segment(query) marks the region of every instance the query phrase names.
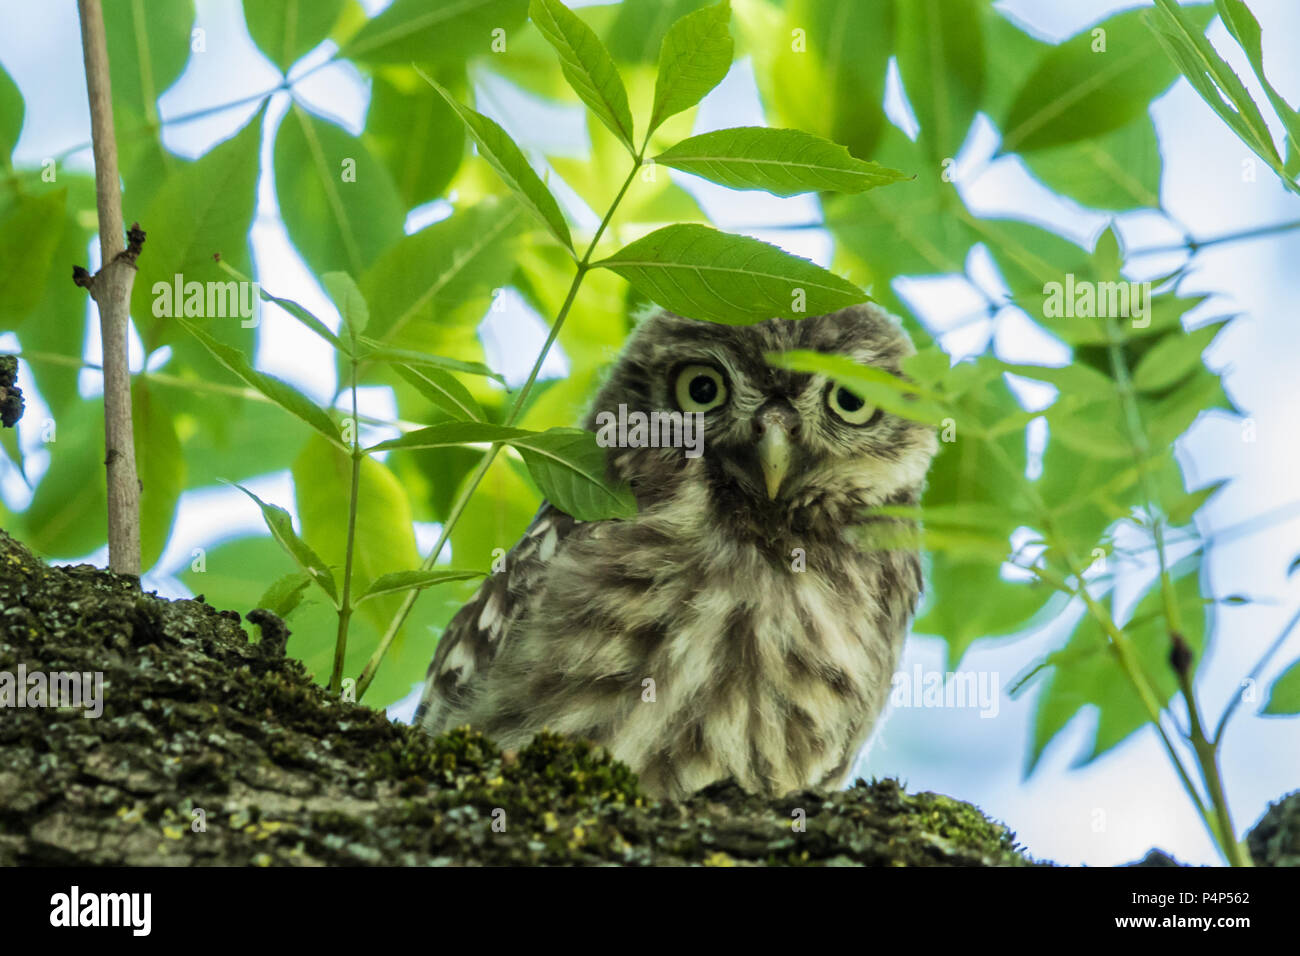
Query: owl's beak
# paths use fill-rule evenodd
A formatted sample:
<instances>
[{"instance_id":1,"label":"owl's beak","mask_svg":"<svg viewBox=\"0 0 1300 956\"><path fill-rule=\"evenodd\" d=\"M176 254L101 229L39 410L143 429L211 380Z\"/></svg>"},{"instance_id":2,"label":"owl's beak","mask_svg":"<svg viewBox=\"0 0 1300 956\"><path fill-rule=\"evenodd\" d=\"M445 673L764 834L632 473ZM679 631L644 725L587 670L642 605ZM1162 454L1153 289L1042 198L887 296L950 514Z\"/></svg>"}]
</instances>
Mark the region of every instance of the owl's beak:
<instances>
[{"instance_id":1,"label":"owl's beak","mask_svg":"<svg viewBox=\"0 0 1300 956\"><path fill-rule=\"evenodd\" d=\"M763 426L757 445L757 452L767 492L769 499L775 499L782 483L790 468L794 451L789 429L784 422L769 419Z\"/></svg>"}]
</instances>

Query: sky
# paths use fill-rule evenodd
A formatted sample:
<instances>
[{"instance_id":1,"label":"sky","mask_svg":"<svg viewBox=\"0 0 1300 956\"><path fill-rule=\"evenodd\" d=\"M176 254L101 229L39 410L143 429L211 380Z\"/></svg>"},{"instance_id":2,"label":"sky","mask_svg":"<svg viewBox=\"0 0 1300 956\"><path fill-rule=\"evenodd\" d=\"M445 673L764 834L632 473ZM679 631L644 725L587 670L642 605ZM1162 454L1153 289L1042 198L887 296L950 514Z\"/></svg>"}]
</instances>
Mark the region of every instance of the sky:
<instances>
[{"instance_id":1,"label":"sky","mask_svg":"<svg viewBox=\"0 0 1300 956\"><path fill-rule=\"evenodd\" d=\"M1220 607L1218 631L1196 688L1208 713L1216 716L1300 604L1300 573L1288 580L1285 569L1300 550L1300 388L1297 384L1300 231L1206 248L1197 256L1186 289L1214 294L1191 318L1241 312L1205 355L1254 431L1219 413L1204 414L1176 447L1192 487L1230 476L1234 481L1196 517L1202 534L1247 525L1210 549L1209 588L1215 596L1250 594L1252 604ZM1096 719L1085 709L1050 746L1033 776L1023 777L1035 692L1010 699L1005 690L1027 662L1063 643L1078 609L1035 632L976 644L960 667L996 680L995 708L895 707L856 769L865 776L898 776L913 790L934 790L974 802L1012 827L1035 854L1061 862L1107 865L1139 858L1154 844L1193 864L1219 860L1152 731L1143 730L1088 767L1076 767ZM1243 181L1241 164L1252 155L1182 80L1152 106L1165 165L1160 195L1169 218L1150 212L1121 216L1118 224L1129 246L1147 247L1300 219L1300 202L1261 167L1255 182ZM14 161L29 166L89 142L89 127L74 0L0 0L0 61L24 93L28 112ZM1012 307L988 321L969 321L985 300L975 289L998 289L996 267L977 248L964 276L899 278L894 288L954 356L982 350L991 337L997 355L1012 361L1062 362L1061 348ZM957 159L962 195L976 214L1031 219L1089 247L1108 218L1047 191L1015 157L996 158L997 130L981 116ZM208 55L192 55L184 74L158 101L164 120L259 93L280 83L280 72L251 44L236 0L197 0L198 25L207 31ZM1235 822L1243 832L1271 801L1300 785L1300 720L1255 717L1256 706L1243 706L1227 732L1222 765ZM734 192L673 171L720 228L744 231L829 266L834 240L822 230L780 228L819 219L817 200ZM189 596L174 574L189 564L192 548L265 529L254 505L232 488L187 491L167 553L144 585L166 596ZM252 242L259 279L333 322L334 310L291 245L277 210L267 137ZM586 137L580 108L543 102L498 80L479 84L477 101L536 156L558 145L581 154ZM334 394L333 362L326 345L273 307L264 312L256 364L325 402ZM480 329L490 363L513 384L521 382L545 336L545 322L512 293ZM1285 99L1300 102L1300 27L1300 4L1283 0L1249 0L1263 30L1266 72ZM355 132L362 126L369 97L364 76L344 63L320 69L294 87L298 102ZM1135 3L1111 0L999 0L996 6L1047 40L1058 40ZM751 66L743 59L701 106L695 132L764 121ZM242 126L258 107L253 104L166 126L164 145L184 157L197 157ZM908 642L900 672L944 670L944 644L917 634ZM292 479L281 472L248 483L259 496L292 507ZM1216 20L1208 35L1262 102L1249 67ZM1185 256L1171 253L1130 262L1130 278L1145 278L1180 265ZM361 413L392 419L396 411L388 389L363 389ZM886 112L906 132L915 130L893 71ZM1120 593L1133 601L1154 571L1136 562L1121 576ZM1260 680L1261 688L1300 652L1298 628ZM408 232L449 214L452 206L442 201L411 212ZM33 429L19 431L35 476L48 460ZM12 474L4 474L0 489L9 507L22 508L29 493ZM552 173L561 201L580 226L590 214ZM289 93L277 93L264 123L274 130L288 106ZM330 56L328 43L293 67L291 79ZM564 375L568 365L558 348L542 370L545 376ZM83 395L101 390L96 373L83 372ZM427 550L438 527L421 526L416 537ZM413 699L389 709L397 719L409 719ZM89 169L88 149L67 158L72 166ZM42 419L39 395L31 395L29 421ZM85 357L98 362L98 335L91 335ZM0 334L0 351L16 347L14 336ZM371 14L387 3L366 0ZM136 342L134 368L144 361Z\"/></svg>"}]
</instances>

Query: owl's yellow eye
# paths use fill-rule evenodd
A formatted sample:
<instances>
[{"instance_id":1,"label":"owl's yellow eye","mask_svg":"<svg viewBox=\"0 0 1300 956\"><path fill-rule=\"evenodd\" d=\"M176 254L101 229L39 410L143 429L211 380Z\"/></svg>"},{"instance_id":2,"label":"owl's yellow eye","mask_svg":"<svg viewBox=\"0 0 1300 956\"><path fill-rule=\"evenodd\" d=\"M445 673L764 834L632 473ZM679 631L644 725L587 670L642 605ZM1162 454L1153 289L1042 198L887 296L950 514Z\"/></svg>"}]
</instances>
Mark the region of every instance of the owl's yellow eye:
<instances>
[{"instance_id":1,"label":"owl's yellow eye","mask_svg":"<svg viewBox=\"0 0 1300 956\"><path fill-rule=\"evenodd\" d=\"M684 366L677 372L674 390L677 403L680 409L685 412L698 413L707 412L724 404L728 396L725 378L719 370L711 366L699 364L689 364Z\"/></svg>"},{"instance_id":2,"label":"owl's yellow eye","mask_svg":"<svg viewBox=\"0 0 1300 956\"><path fill-rule=\"evenodd\" d=\"M828 388L826 396L827 405L836 416L847 423L855 425L863 425L868 423L876 413L877 409L858 395L847 388L832 382Z\"/></svg>"}]
</instances>

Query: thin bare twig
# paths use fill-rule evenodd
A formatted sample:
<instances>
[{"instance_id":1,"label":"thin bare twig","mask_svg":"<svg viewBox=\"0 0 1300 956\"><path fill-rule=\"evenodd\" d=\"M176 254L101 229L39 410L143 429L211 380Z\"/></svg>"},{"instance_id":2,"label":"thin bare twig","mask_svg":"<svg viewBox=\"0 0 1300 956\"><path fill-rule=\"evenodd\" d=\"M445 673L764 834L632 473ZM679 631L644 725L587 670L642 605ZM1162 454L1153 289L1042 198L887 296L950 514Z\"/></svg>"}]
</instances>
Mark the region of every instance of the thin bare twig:
<instances>
[{"instance_id":1,"label":"thin bare twig","mask_svg":"<svg viewBox=\"0 0 1300 956\"><path fill-rule=\"evenodd\" d=\"M140 574L139 481L135 462L127 339L130 297L136 271L135 261L145 237L137 223L132 227L129 246L125 243L117 152L113 122L110 72L101 0L78 0L92 133L101 252L101 270L93 277L79 267L74 267L74 282L88 289L99 310L104 371L104 397L107 482L109 566L113 572L134 575Z\"/></svg>"}]
</instances>

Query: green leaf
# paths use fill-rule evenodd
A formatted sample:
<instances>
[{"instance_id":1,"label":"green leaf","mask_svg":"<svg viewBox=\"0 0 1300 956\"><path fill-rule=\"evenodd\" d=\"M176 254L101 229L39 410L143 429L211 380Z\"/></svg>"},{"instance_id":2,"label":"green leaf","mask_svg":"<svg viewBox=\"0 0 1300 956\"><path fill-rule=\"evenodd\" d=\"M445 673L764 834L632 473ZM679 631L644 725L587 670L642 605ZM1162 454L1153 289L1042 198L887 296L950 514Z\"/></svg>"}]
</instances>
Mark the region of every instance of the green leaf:
<instances>
[{"instance_id":1,"label":"green leaf","mask_svg":"<svg viewBox=\"0 0 1300 956\"><path fill-rule=\"evenodd\" d=\"M459 447L410 452L389 458L387 462L408 491L416 521L445 523L454 505L457 491L464 479L480 462L485 453L482 449L473 447ZM461 554L456 552L458 564L464 565L474 563L463 560ZM409 407L408 401L398 407Z\"/></svg>"},{"instance_id":2,"label":"green leaf","mask_svg":"<svg viewBox=\"0 0 1300 956\"><path fill-rule=\"evenodd\" d=\"M7 72L0 65L0 169L6 170L11 169L11 157L21 132L25 110L25 104L20 91Z\"/></svg>"},{"instance_id":3,"label":"green leaf","mask_svg":"<svg viewBox=\"0 0 1300 956\"><path fill-rule=\"evenodd\" d=\"M279 614L275 607L267 607L266 600L286 578L300 578L304 586L311 584L311 576L297 570L292 560L270 535L254 534L220 542L198 555L177 575L184 585L197 595L202 595L209 605L216 608L238 610L241 614L260 606ZM334 614L333 608L323 601L311 601L330 613ZM267 581L275 582L268 588Z\"/></svg>"},{"instance_id":4,"label":"green leaf","mask_svg":"<svg viewBox=\"0 0 1300 956\"><path fill-rule=\"evenodd\" d=\"M1018 402L993 362L984 357L979 362L959 364L949 372L950 381L969 376L973 381L963 384L952 426L942 431L940 449L929 471L923 509L981 514L980 538L985 540L1000 533L1005 545L1000 553L979 553L965 541L956 540L953 547L931 553L930 593L915 628L918 632L937 635L947 642L949 661L956 665L975 640L1024 630L1043 609L1053 594L1044 584L1003 579L1003 560L1011 551L1009 537L1020 526L1034 526L1036 522L1024 495L1013 490L1021 486L1027 462L1024 428L999 433L996 427L1023 414Z\"/></svg>"},{"instance_id":5,"label":"green leaf","mask_svg":"<svg viewBox=\"0 0 1300 956\"><path fill-rule=\"evenodd\" d=\"M949 384L952 362L950 356L943 349L936 345L931 345L920 349L914 354L903 357L901 364L904 372L913 382L932 390L941 389Z\"/></svg>"},{"instance_id":6,"label":"green leaf","mask_svg":"<svg viewBox=\"0 0 1300 956\"><path fill-rule=\"evenodd\" d=\"M542 433L530 433L509 439L510 444L518 450L530 473L549 501L561 510L582 521L634 517L638 511L636 501L629 487L608 477L606 451L598 445L594 434L581 429L554 428Z\"/></svg>"},{"instance_id":7,"label":"green leaf","mask_svg":"<svg viewBox=\"0 0 1300 956\"><path fill-rule=\"evenodd\" d=\"M1253 150L1275 168L1282 164L1267 126L1252 98L1233 70L1221 57L1205 37L1203 20L1195 15L1202 10L1189 11L1168 0L1156 0L1156 8L1149 13L1147 23L1166 53L1202 98L1237 134ZM1214 10L1203 7L1206 19Z\"/></svg>"},{"instance_id":8,"label":"green leaf","mask_svg":"<svg viewBox=\"0 0 1300 956\"><path fill-rule=\"evenodd\" d=\"M1101 459L1117 460L1132 459L1135 453L1122 405L1112 387L1105 391L1097 390L1085 393L1064 393L1046 412L1052 436L1078 453Z\"/></svg>"},{"instance_id":9,"label":"green leaf","mask_svg":"<svg viewBox=\"0 0 1300 956\"><path fill-rule=\"evenodd\" d=\"M320 557L294 530L291 517L285 509L265 502L252 492L240 485L234 484L258 505L265 522L273 537L305 574L327 594L334 605L338 606L336 583L330 568Z\"/></svg>"},{"instance_id":10,"label":"green leaf","mask_svg":"<svg viewBox=\"0 0 1300 956\"><path fill-rule=\"evenodd\" d=\"M985 89L981 109L992 118L1005 116L1026 78L1039 61L1054 45L1035 37L1013 13L1001 11L991 3L983 7L982 33L984 40L984 56L986 64Z\"/></svg>"},{"instance_id":11,"label":"green leaf","mask_svg":"<svg viewBox=\"0 0 1300 956\"><path fill-rule=\"evenodd\" d=\"M1087 764L1101 756L1148 722L1147 713L1094 617L1087 615L1062 649L1048 658L1052 671L1038 698L1033 739L1026 772L1031 772L1048 744L1084 705L1098 708L1098 723L1091 749L1078 763ZM1177 692L1177 678L1169 664L1169 638L1159 582L1149 588L1123 628L1136 652L1137 663L1162 706ZM1178 563L1171 570L1185 640L1198 658L1205 644L1207 608L1199 589L1198 561L1194 557Z\"/></svg>"},{"instance_id":12,"label":"green leaf","mask_svg":"<svg viewBox=\"0 0 1300 956\"><path fill-rule=\"evenodd\" d=\"M572 250L572 241L567 224L555 199L530 165L519 148L505 131L493 120L462 105L447 91L426 74L420 73L422 77L439 92L461 118L483 157L531 213L539 219L564 247Z\"/></svg>"},{"instance_id":13,"label":"green leaf","mask_svg":"<svg viewBox=\"0 0 1300 956\"><path fill-rule=\"evenodd\" d=\"M967 223L965 210L953 184L947 182L934 170L914 180L856 195L835 195L824 198L825 217L838 241L836 270L848 275L892 311L904 312L907 308L890 289L894 277L964 272L966 256L978 238ZM884 165L902 169L915 169L920 157L917 148L900 131L891 125L882 133L876 157Z\"/></svg>"},{"instance_id":14,"label":"green leaf","mask_svg":"<svg viewBox=\"0 0 1300 956\"><path fill-rule=\"evenodd\" d=\"M766 353L767 361L776 367L825 375L836 383L847 387L872 404L896 415L914 421L937 425L954 413L949 408L933 399L937 396L919 397L924 390L886 370L860 364L845 357L812 351L793 350L786 352Z\"/></svg>"},{"instance_id":15,"label":"green leaf","mask_svg":"<svg viewBox=\"0 0 1300 956\"><path fill-rule=\"evenodd\" d=\"M709 0L624 0L613 8L614 19L605 36L610 50L621 63L654 65L664 36L670 27L682 17L705 6ZM594 16L601 8L589 9L589 13Z\"/></svg>"},{"instance_id":16,"label":"green leaf","mask_svg":"<svg viewBox=\"0 0 1300 956\"><path fill-rule=\"evenodd\" d=\"M340 55L352 60L366 63L463 62L467 57L493 52L494 31L501 30L501 40L507 40L510 31L524 20L528 0L461 0L431 4L426 0L396 0L389 7L368 22L345 46Z\"/></svg>"},{"instance_id":17,"label":"green leaf","mask_svg":"<svg viewBox=\"0 0 1300 956\"><path fill-rule=\"evenodd\" d=\"M311 576L304 572L298 572L281 577L270 585L258 601L256 606L268 610L285 621L300 605L305 592L312 580Z\"/></svg>"},{"instance_id":18,"label":"green leaf","mask_svg":"<svg viewBox=\"0 0 1300 956\"><path fill-rule=\"evenodd\" d=\"M1048 300L1071 301L1063 286L1068 274L1078 280L1093 279L1091 260L1086 251L1067 239L1033 224L1014 220L972 219L969 224L976 237L985 241L995 259L1016 304L1051 332L1072 345L1082 341L1107 341L1104 324L1094 319L1062 315L1056 318L1049 314Z\"/></svg>"},{"instance_id":19,"label":"green leaf","mask_svg":"<svg viewBox=\"0 0 1300 956\"><path fill-rule=\"evenodd\" d=\"M283 409L311 426L333 443L341 447L337 428L327 414L291 385L279 379L254 369L237 349L217 341L197 326L184 319L176 318L179 324L190 331L211 354L214 358L246 383L273 401Z\"/></svg>"},{"instance_id":20,"label":"green leaf","mask_svg":"<svg viewBox=\"0 0 1300 956\"><path fill-rule=\"evenodd\" d=\"M421 331L435 324L446 325L453 310L480 300L484 309L491 291L510 283L513 246L524 218L521 206L512 201L485 200L396 242L358 282L371 310L370 335L390 346L425 344L419 340ZM472 321L476 326L483 313L476 305Z\"/></svg>"},{"instance_id":21,"label":"green leaf","mask_svg":"<svg viewBox=\"0 0 1300 956\"><path fill-rule=\"evenodd\" d=\"M1051 617L1053 592L1043 583L1009 580L1001 576L999 563L994 556L977 556L973 548L957 547L930 552L927 579L927 597L912 631L938 637L946 643L948 668L956 668L972 644L982 638L998 637L1029 629ZM1003 552L1004 556L1011 553L1008 545ZM932 538L927 534L925 539L928 545Z\"/></svg>"},{"instance_id":22,"label":"green leaf","mask_svg":"<svg viewBox=\"0 0 1300 956\"><path fill-rule=\"evenodd\" d=\"M353 593L365 593L372 583L388 573L408 570L419 565L410 506L406 491L385 465L367 457L361 461L358 505L353 552ZM304 535L311 539L330 566L342 569L346 563L352 461L350 456L313 437L293 465L295 492ZM360 611L378 629L386 628L401 601L391 593L367 602Z\"/></svg>"},{"instance_id":23,"label":"green leaf","mask_svg":"<svg viewBox=\"0 0 1300 956\"><path fill-rule=\"evenodd\" d=\"M400 376L408 382L423 396L458 420L481 421L485 419L484 413L468 390L449 373L434 367L418 368L398 364L395 369Z\"/></svg>"},{"instance_id":24,"label":"green leaf","mask_svg":"<svg viewBox=\"0 0 1300 956\"><path fill-rule=\"evenodd\" d=\"M1030 171L1052 190L1091 208L1121 211L1141 207L1158 207L1160 203L1159 190L1162 161L1151 117L1144 113L1120 128L1095 137L1024 153L1024 160Z\"/></svg>"},{"instance_id":25,"label":"green leaf","mask_svg":"<svg viewBox=\"0 0 1300 956\"><path fill-rule=\"evenodd\" d=\"M899 70L907 96L919 123L921 140L933 159L956 157L981 101L985 75L982 36L982 9L985 0L911 0L897 4L898 15L896 53Z\"/></svg>"},{"instance_id":26,"label":"green leaf","mask_svg":"<svg viewBox=\"0 0 1300 956\"><path fill-rule=\"evenodd\" d=\"M1177 75L1168 62L1152 54L1149 34L1143 25L1143 11L1130 11L1112 16L1095 27L1083 30L1045 53L1027 78L1000 125L1003 132L1003 152L1025 152L1094 137L1119 128L1146 112L1150 102L1173 82ZM1213 13L1207 6L1189 9L1185 15L1202 30Z\"/></svg>"},{"instance_id":27,"label":"green leaf","mask_svg":"<svg viewBox=\"0 0 1300 956\"><path fill-rule=\"evenodd\" d=\"M1133 373L1134 384L1139 390L1149 392L1162 391L1181 381L1201 365L1202 354L1221 330L1223 322L1215 322L1188 332L1176 329L1159 338L1143 356Z\"/></svg>"},{"instance_id":28,"label":"green leaf","mask_svg":"<svg viewBox=\"0 0 1300 956\"><path fill-rule=\"evenodd\" d=\"M629 307L627 282L608 270L592 270L585 277L557 341L570 361L571 374L563 384L567 387L608 362L609 357L620 349L632 325L625 317ZM573 277L573 263L556 246L534 244L517 250L517 271L510 283L541 316L556 316L561 309ZM544 426L571 424L582 416L587 401L594 390L574 395L580 407L575 407L559 421L549 422ZM547 394L562 383L556 382L548 389ZM535 405L531 405L525 414L531 414ZM659 177L661 183L668 177Z\"/></svg>"},{"instance_id":29,"label":"green leaf","mask_svg":"<svg viewBox=\"0 0 1300 956\"><path fill-rule=\"evenodd\" d=\"M909 178L903 172L853 158L845 147L800 130L757 127L737 127L703 134L681 141L656 157L654 161L735 189L763 189L780 197L815 191L861 192Z\"/></svg>"},{"instance_id":30,"label":"green leaf","mask_svg":"<svg viewBox=\"0 0 1300 956\"><path fill-rule=\"evenodd\" d=\"M458 421L443 423L417 430L367 449L368 453L400 449L432 449L483 443L507 442L517 449L546 497L558 507L582 521L614 517L629 517L637 513L635 500L626 486L610 480L606 475L606 455L596 442L595 434L580 429L556 428L540 433L491 423Z\"/></svg>"},{"instance_id":31,"label":"green leaf","mask_svg":"<svg viewBox=\"0 0 1300 956\"><path fill-rule=\"evenodd\" d=\"M442 196L459 168L465 154L466 130L459 117L440 95L417 77L405 72L396 76L373 76L370 101L362 139L387 168L399 192L404 208L413 208ZM468 86L462 68L441 79L454 90L459 91Z\"/></svg>"},{"instance_id":32,"label":"green leaf","mask_svg":"<svg viewBox=\"0 0 1300 956\"><path fill-rule=\"evenodd\" d=\"M851 283L809 261L753 238L728 234L695 223L666 226L634 242L595 265L617 272L645 295L670 310L684 316L730 324L749 324L777 316L792 319L835 311L868 300L868 296Z\"/></svg>"},{"instance_id":33,"label":"green leaf","mask_svg":"<svg viewBox=\"0 0 1300 956\"><path fill-rule=\"evenodd\" d=\"M485 377L504 383L504 378L482 363L476 362L469 362L411 350L386 347L378 341L365 336L359 336L358 340L366 350L363 356L366 361L382 361L442 369Z\"/></svg>"},{"instance_id":34,"label":"green leaf","mask_svg":"<svg viewBox=\"0 0 1300 956\"><path fill-rule=\"evenodd\" d=\"M168 402L175 410L178 433L181 437L189 487L198 488L223 480L244 481L255 476L288 469L309 433L302 429L286 429L283 409L263 396L239 398L223 394L216 402L210 390L157 381L146 375L158 389L169 388ZM218 406L222 415L204 417L212 406Z\"/></svg>"},{"instance_id":35,"label":"green leaf","mask_svg":"<svg viewBox=\"0 0 1300 956\"><path fill-rule=\"evenodd\" d=\"M156 386L150 386L146 379L138 377L132 388L132 406L134 445L140 488L140 528L141 568L146 571L153 567L162 554L171 533L185 481L186 467L174 420L174 411Z\"/></svg>"},{"instance_id":36,"label":"green leaf","mask_svg":"<svg viewBox=\"0 0 1300 956\"><path fill-rule=\"evenodd\" d=\"M887 63L894 52L896 5L892 0L786 0L780 5L779 18L738 16L742 46L754 59L754 71L761 97L773 125L802 129L846 146L852 155L861 159L879 159L875 152L883 129L895 129L886 122L883 106ZM877 38L876 42L864 42L863 38Z\"/></svg>"},{"instance_id":37,"label":"green leaf","mask_svg":"<svg viewBox=\"0 0 1300 956\"><path fill-rule=\"evenodd\" d=\"M354 351L363 335L369 322L369 308L354 279L346 272L329 272L320 277L321 283L338 310Z\"/></svg>"},{"instance_id":38,"label":"green leaf","mask_svg":"<svg viewBox=\"0 0 1300 956\"><path fill-rule=\"evenodd\" d=\"M184 164L167 178L138 217L148 234L133 287L131 309L147 352L184 338L159 298L173 288L178 274L184 282L226 281L227 277L214 260L214 254L247 272L248 236L252 225L259 172L259 147L263 114L260 110L237 135L215 147L195 162ZM242 329L239 318L228 316L220 321L230 326L212 332L224 341L252 341L252 329ZM179 302L171 302L172 315L186 315Z\"/></svg>"},{"instance_id":39,"label":"green leaf","mask_svg":"<svg viewBox=\"0 0 1300 956\"><path fill-rule=\"evenodd\" d=\"M386 573L375 579L356 602L358 604L381 595L400 593L412 590L419 590L439 584L480 578L485 576L483 572L474 570L436 569L428 570L413 570Z\"/></svg>"},{"instance_id":40,"label":"green leaf","mask_svg":"<svg viewBox=\"0 0 1300 956\"><path fill-rule=\"evenodd\" d=\"M470 499L451 536L452 554L458 566L489 568L495 557L504 554L518 542L537 512L541 497L521 469L501 455L489 467L477 491ZM444 609L448 618L458 610L458 605ZM430 596L436 601L443 597L445 592L441 590ZM457 489L457 494L463 492L465 478Z\"/></svg>"},{"instance_id":41,"label":"green leaf","mask_svg":"<svg viewBox=\"0 0 1300 956\"><path fill-rule=\"evenodd\" d=\"M33 196L22 196L0 218L0 261L4 264L0 272L0 328L16 329L42 300L47 280L53 270L53 258L68 219L65 214L68 192L65 188ZM68 271L71 263L65 263L58 272Z\"/></svg>"},{"instance_id":42,"label":"green leaf","mask_svg":"<svg viewBox=\"0 0 1300 956\"><path fill-rule=\"evenodd\" d=\"M1151 447L1160 448L1170 444L1184 433L1201 414L1215 408L1234 408L1224 391L1220 377L1197 362L1189 376L1168 391L1160 394L1154 401L1148 400L1140 403L1142 419L1146 426Z\"/></svg>"},{"instance_id":43,"label":"green leaf","mask_svg":"<svg viewBox=\"0 0 1300 956\"><path fill-rule=\"evenodd\" d=\"M653 107L648 129L651 134L668 118L694 106L725 77L732 63L734 44L729 32L731 12L728 0L723 0L715 5L687 14L674 23L665 36L660 52Z\"/></svg>"},{"instance_id":44,"label":"green leaf","mask_svg":"<svg viewBox=\"0 0 1300 956\"><path fill-rule=\"evenodd\" d=\"M244 0L243 6L245 19L250 35L259 48L285 73L300 58L319 44L328 36L344 7L344 0Z\"/></svg>"},{"instance_id":45,"label":"green leaf","mask_svg":"<svg viewBox=\"0 0 1300 956\"><path fill-rule=\"evenodd\" d=\"M318 119L295 103L284 118L277 133L274 151L277 199L289 236L310 266L319 273L339 268L360 276L388 246L403 236L404 211L388 171L370 152L363 139L352 136L335 125Z\"/></svg>"},{"instance_id":46,"label":"green leaf","mask_svg":"<svg viewBox=\"0 0 1300 956\"><path fill-rule=\"evenodd\" d=\"M633 121L624 84L608 51L592 29L558 0L531 0L529 14L533 22L559 55L563 74L570 85L592 112L630 151L635 152Z\"/></svg>"},{"instance_id":47,"label":"green leaf","mask_svg":"<svg viewBox=\"0 0 1300 956\"><path fill-rule=\"evenodd\" d=\"M1266 715L1278 715L1287 716L1300 714L1300 659L1290 665L1271 685L1268 699L1260 713Z\"/></svg>"},{"instance_id":48,"label":"green leaf","mask_svg":"<svg viewBox=\"0 0 1300 956\"><path fill-rule=\"evenodd\" d=\"M0 461L8 461L16 469L21 480L29 489L33 487L30 477L27 473L25 459L16 429L10 428L0 428L0 449L3 453ZM7 517L8 511L0 504L0 518Z\"/></svg>"},{"instance_id":49,"label":"green leaf","mask_svg":"<svg viewBox=\"0 0 1300 956\"><path fill-rule=\"evenodd\" d=\"M365 450L369 453L400 449L417 449L440 448L482 443L497 443L538 434L521 429L485 422L458 422L446 422L409 432L397 438L384 441Z\"/></svg>"},{"instance_id":50,"label":"green leaf","mask_svg":"<svg viewBox=\"0 0 1300 956\"><path fill-rule=\"evenodd\" d=\"M157 0L126 2L119 0L104 5L104 19L109 61L112 66L112 89L114 109L119 126L125 117L134 125L140 121L157 121L156 100L182 73L190 53L191 29L195 19L194 0Z\"/></svg>"},{"instance_id":51,"label":"green leaf","mask_svg":"<svg viewBox=\"0 0 1300 956\"><path fill-rule=\"evenodd\" d=\"M586 156L549 155L549 164L592 210L608 210L620 192L628 174L628 157L626 147L588 113L586 125L591 148ZM654 169L647 155L647 166L631 180L618 206L617 220L619 229L637 235L668 222L707 222L698 202L667 171ZM541 246L520 250L519 267L527 270L525 259L545 260L545 272L564 275L560 289L561 299L567 290L573 267L572 257L555 255L562 250ZM606 280L625 294L626 286L615 276L605 276ZM684 116L668 122L677 130L683 130L688 118ZM671 136L665 128L655 137L661 140ZM532 294L526 287L518 290L526 296ZM572 318L582 310L575 309Z\"/></svg>"},{"instance_id":52,"label":"green leaf","mask_svg":"<svg viewBox=\"0 0 1300 956\"><path fill-rule=\"evenodd\" d=\"M330 344L341 353L352 354L355 349L355 342L344 343L325 323L296 301L276 296L267 292L259 287L259 296L264 301L274 303L296 318L305 326Z\"/></svg>"},{"instance_id":53,"label":"green leaf","mask_svg":"<svg viewBox=\"0 0 1300 956\"><path fill-rule=\"evenodd\" d=\"M28 360L38 390L56 420L60 420L65 410L80 401L78 388L79 366L86 352L85 346L90 300L85 290L72 284L66 271L52 266L41 289L40 314L44 320L25 323L21 329L20 344L24 351L45 353L74 360L75 364ZM93 179L65 172L60 178L63 186L69 188L69 201L58 245L51 258L52 263L71 264L85 259L94 221L93 209L95 205ZM84 211L87 215L83 222L81 215Z\"/></svg>"},{"instance_id":54,"label":"green leaf","mask_svg":"<svg viewBox=\"0 0 1300 956\"><path fill-rule=\"evenodd\" d=\"M1216 8L1229 31L1245 51L1254 72L1279 117L1288 135L1292 153L1291 161L1295 161L1295 151L1300 145L1300 112L1290 106L1264 74L1261 31L1257 21L1247 6L1240 0L1215 0Z\"/></svg>"},{"instance_id":55,"label":"green leaf","mask_svg":"<svg viewBox=\"0 0 1300 956\"><path fill-rule=\"evenodd\" d=\"M1184 492L1173 501L1167 503L1167 517L1170 524L1179 525L1188 522L1202 506L1228 483L1227 479L1210 484L1205 487L1192 492Z\"/></svg>"},{"instance_id":56,"label":"green leaf","mask_svg":"<svg viewBox=\"0 0 1300 956\"><path fill-rule=\"evenodd\" d=\"M125 223L140 218L139 208L150 201L169 176L186 164L162 145L158 99L183 72L194 41L195 6L192 0L160 0L156 3L139 0L118 0L103 4L108 56L112 74L113 117L119 155L118 162L132 211Z\"/></svg>"},{"instance_id":57,"label":"green leaf","mask_svg":"<svg viewBox=\"0 0 1300 956\"><path fill-rule=\"evenodd\" d=\"M102 402L79 399L57 420L57 428L47 446L50 453L50 465L37 486L31 504L23 515L24 528L23 539L36 553L48 558L82 558L105 544L107 538L103 424Z\"/></svg>"}]
</instances>

